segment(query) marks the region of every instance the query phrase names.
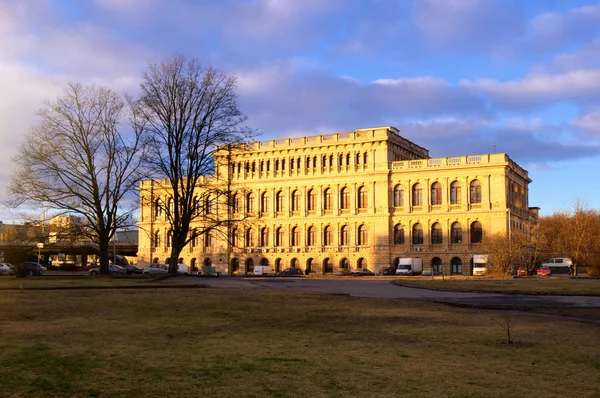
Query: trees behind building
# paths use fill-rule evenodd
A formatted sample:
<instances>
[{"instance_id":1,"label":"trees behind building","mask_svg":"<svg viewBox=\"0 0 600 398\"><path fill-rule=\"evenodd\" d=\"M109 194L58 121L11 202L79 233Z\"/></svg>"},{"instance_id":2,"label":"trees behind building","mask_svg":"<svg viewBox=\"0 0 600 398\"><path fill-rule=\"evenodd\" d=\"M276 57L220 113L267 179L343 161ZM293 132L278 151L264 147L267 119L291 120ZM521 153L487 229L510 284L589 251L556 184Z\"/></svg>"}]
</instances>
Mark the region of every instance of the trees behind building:
<instances>
[{"instance_id":1,"label":"trees behind building","mask_svg":"<svg viewBox=\"0 0 600 398\"><path fill-rule=\"evenodd\" d=\"M77 225L77 235L98 243L101 273L108 273L109 243L118 228L133 225L131 211L120 207L125 196L134 189L140 177L141 160L145 157L140 132L127 127L127 114L123 100L115 93L105 87L87 86L71 82L60 99L45 102L45 107L38 112L41 122L30 131L15 160L17 167L13 174L10 189L13 196L12 205L17 206L23 205L40 209L46 209L55 214L79 217L83 220L83 225Z\"/></svg>"},{"instance_id":2,"label":"trees behind building","mask_svg":"<svg viewBox=\"0 0 600 398\"><path fill-rule=\"evenodd\" d=\"M536 264L549 258L556 257L567 257L572 259L574 275L578 273L580 268L584 266L591 277L600 277L600 214L598 210L589 209L579 200L575 200L570 210L538 218L539 222L531 227L530 231L512 230L510 234L504 233L496 234L486 239L484 243L485 249L489 255L491 272L501 275L509 275L518 267L527 268L528 274L532 272Z\"/></svg>"},{"instance_id":3,"label":"trees behind building","mask_svg":"<svg viewBox=\"0 0 600 398\"><path fill-rule=\"evenodd\" d=\"M170 226L167 236L167 246L171 248L169 270L171 274L176 274L178 259L183 248L189 243L200 237L209 238L211 233L228 233L226 226L230 225L231 219L223 214L223 207L230 206L229 175L225 176L223 185L213 178L216 169L215 152L237 150L254 137L254 131L243 125L246 118L238 108L235 77L212 67L204 67L195 59L176 54L160 64L149 64L142 76L141 95L134 108L134 113L139 124L137 129L149 139L147 162L151 176L154 180L153 191L160 196L149 195L154 214L163 214ZM228 159L224 156L216 158Z\"/></svg>"}]
</instances>

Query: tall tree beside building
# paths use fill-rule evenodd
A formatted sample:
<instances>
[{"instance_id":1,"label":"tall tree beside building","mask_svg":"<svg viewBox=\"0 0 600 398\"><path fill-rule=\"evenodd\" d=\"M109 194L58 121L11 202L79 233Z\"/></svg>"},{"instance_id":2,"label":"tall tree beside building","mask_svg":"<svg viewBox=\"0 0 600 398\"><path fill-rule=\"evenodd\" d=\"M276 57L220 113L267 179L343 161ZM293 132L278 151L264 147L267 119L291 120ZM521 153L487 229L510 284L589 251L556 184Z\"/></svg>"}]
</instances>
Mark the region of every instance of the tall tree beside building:
<instances>
[{"instance_id":1,"label":"tall tree beside building","mask_svg":"<svg viewBox=\"0 0 600 398\"><path fill-rule=\"evenodd\" d=\"M46 102L44 108L38 112L41 122L28 133L16 159L16 170L13 174L10 189L14 197L13 205L43 208L61 214L78 216L84 220L86 228L82 229L78 226L80 235L99 244L100 272L108 274L109 243L118 228L132 225L131 209L125 210L120 207L125 196L134 189L139 177L138 173L143 155L143 147L140 134L132 131L124 134L126 116L124 103L117 94L107 88L70 83L60 99Z\"/></svg>"},{"instance_id":2,"label":"tall tree beside building","mask_svg":"<svg viewBox=\"0 0 600 398\"><path fill-rule=\"evenodd\" d=\"M243 125L246 118L238 108L235 76L229 75L215 68L202 66L198 60L180 55L175 55L159 64L150 64L142 75L141 96L135 109L136 116L141 123L140 130L146 132L150 143L149 148L148 165L156 182L158 191L169 197L162 200L153 200L152 204L157 212L164 214L170 226L166 239L170 246L169 273L175 274L181 251L187 244L201 236L207 237L214 231L219 231L228 225L229 220L217 211L229 205L227 188L219 188L212 178L215 171L214 154L220 148L237 148L254 137L254 131Z\"/></svg>"}]
</instances>

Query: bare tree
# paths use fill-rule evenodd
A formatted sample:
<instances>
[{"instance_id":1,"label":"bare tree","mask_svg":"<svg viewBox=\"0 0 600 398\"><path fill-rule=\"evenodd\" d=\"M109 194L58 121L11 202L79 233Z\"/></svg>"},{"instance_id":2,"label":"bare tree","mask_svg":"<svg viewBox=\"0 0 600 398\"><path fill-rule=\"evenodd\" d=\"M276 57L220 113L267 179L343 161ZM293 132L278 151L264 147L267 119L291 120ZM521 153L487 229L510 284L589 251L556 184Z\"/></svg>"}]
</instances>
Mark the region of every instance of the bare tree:
<instances>
[{"instance_id":1,"label":"bare tree","mask_svg":"<svg viewBox=\"0 0 600 398\"><path fill-rule=\"evenodd\" d=\"M143 147L140 134L134 131L126 134L121 130L125 116L124 103L119 96L107 88L70 83L63 97L45 104L45 108L39 111L42 122L29 132L16 160L17 168L12 177L10 189L15 198L13 206L27 205L47 208L59 214L80 216L87 227L77 226L79 234L98 244L99 249L101 273L108 273L109 243L118 228L132 225L131 209L125 210L119 207L126 195L134 189L139 177L138 172L143 154Z\"/></svg>"},{"instance_id":2,"label":"bare tree","mask_svg":"<svg viewBox=\"0 0 600 398\"><path fill-rule=\"evenodd\" d=\"M510 275L516 265L521 266L525 266L530 270L533 253L529 234L526 231L514 230L509 234L504 232L494 234L487 238L484 243L484 247L489 256L491 273L495 273L504 276Z\"/></svg>"},{"instance_id":3,"label":"bare tree","mask_svg":"<svg viewBox=\"0 0 600 398\"><path fill-rule=\"evenodd\" d=\"M164 195L162 199L152 197L153 211L163 213L171 228L166 238L171 250L169 263L169 273L176 274L178 259L183 248L191 241L201 236L206 237L224 228L231 229L230 220L222 206L230 206L230 169L225 176L215 176L215 154L220 151L238 150L255 135L254 131L242 125L247 118L238 109L236 89L236 78L212 67L204 67L195 59L189 59L182 55L174 55L160 64L150 64L143 74L142 92L135 111L137 119L144 124L139 128L147 133L150 140L148 161L156 186L155 190Z\"/></svg>"}]
</instances>

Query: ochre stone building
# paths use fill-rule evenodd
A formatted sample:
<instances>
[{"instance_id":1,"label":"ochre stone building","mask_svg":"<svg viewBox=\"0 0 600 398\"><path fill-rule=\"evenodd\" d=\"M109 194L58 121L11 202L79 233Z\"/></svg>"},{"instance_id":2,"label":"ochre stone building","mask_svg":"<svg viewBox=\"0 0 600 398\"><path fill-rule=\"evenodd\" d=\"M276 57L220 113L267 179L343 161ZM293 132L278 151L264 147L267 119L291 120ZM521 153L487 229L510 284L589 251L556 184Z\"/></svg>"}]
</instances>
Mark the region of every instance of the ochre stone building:
<instances>
[{"instance_id":1,"label":"ochre stone building","mask_svg":"<svg viewBox=\"0 0 600 398\"><path fill-rule=\"evenodd\" d=\"M244 273L259 264L267 264L278 270L293 266L319 274L344 269L367 268L374 271L397 264L399 257L420 257L424 265L447 274L472 274L473 255L482 254L482 242L492 234L516 229L528 232L532 217L528 202L528 173L503 153L430 159L428 150L402 137L395 127L380 127L335 134L283 139L252 143L243 151L221 153L216 158L216 174L210 178L209 184L230 184L233 218L245 220L233 224L229 233L211 234L185 248L179 261L196 268L204 264L211 264L224 273ZM167 262L170 253L169 226L164 216L151 206L158 200L169 201L169 193L156 188L158 182L147 180L140 183L141 204L138 260L142 262ZM229 212L221 210L225 218Z\"/></svg>"}]
</instances>

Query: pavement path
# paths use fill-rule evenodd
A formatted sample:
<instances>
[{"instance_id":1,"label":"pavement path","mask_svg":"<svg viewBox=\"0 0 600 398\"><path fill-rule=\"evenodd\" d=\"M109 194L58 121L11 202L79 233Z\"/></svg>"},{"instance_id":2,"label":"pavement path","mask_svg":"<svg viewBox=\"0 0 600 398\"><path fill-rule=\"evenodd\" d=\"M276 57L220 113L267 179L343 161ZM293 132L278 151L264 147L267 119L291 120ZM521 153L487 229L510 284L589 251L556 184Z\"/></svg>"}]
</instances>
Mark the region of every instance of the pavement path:
<instances>
[{"instance_id":1,"label":"pavement path","mask_svg":"<svg viewBox=\"0 0 600 398\"><path fill-rule=\"evenodd\" d=\"M358 297L389 298L441 302L478 306L557 306L580 307L600 307L600 297L588 296L565 296L479 293L438 291L394 285L390 280L382 280L366 278L362 279L293 278L259 278L223 277L202 279L202 283L217 288L268 288L273 289L306 291L348 295ZM190 281L199 282L196 277L178 278L182 282ZM173 278L168 281L173 282Z\"/></svg>"}]
</instances>

